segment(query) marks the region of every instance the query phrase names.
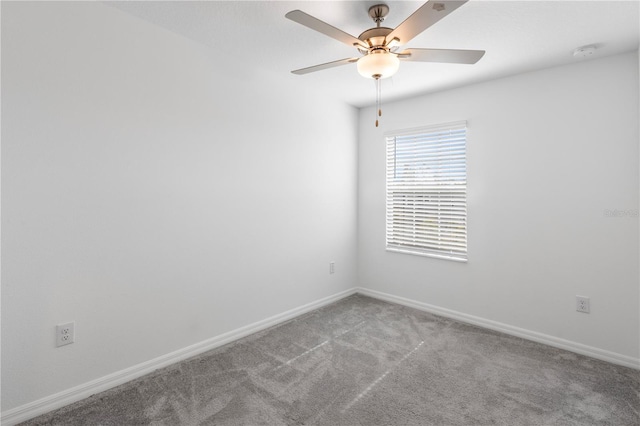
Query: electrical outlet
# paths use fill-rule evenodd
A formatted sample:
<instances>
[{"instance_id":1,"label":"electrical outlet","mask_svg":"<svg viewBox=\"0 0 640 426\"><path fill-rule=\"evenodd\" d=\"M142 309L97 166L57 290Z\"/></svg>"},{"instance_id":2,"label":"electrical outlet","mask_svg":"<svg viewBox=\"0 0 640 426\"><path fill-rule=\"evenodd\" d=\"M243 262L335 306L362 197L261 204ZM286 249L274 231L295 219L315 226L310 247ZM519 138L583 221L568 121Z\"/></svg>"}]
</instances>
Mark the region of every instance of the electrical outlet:
<instances>
[{"instance_id":1,"label":"electrical outlet","mask_svg":"<svg viewBox=\"0 0 640 426\"><path fill-rule=\"evenodd\" d=\"M330 262L329 265L329 272L330 274L334 274L335 272L335 262Z\"/></svg>"},{"instance_id":2,"label":"electrical outlet","mask_svg":"<svg viewBox=\"0 0 640 426\"><path fill-rule=\"evenodd\" d=\"M589 297L580 296L576 296L576 308L577 312L590 313L590 301Z\"/></svg>"},{"instance_id":3,"label":"electrical outlet","mask_svg":"<svg viewBox=\"0 0 640 426\"><path fill-rule=\"evenodd\" d=\"M73 343L74 341L74 322L69 322L71 323L61 324L56 326L56 346L58 347Z\"/></svg>"}]
</instances>

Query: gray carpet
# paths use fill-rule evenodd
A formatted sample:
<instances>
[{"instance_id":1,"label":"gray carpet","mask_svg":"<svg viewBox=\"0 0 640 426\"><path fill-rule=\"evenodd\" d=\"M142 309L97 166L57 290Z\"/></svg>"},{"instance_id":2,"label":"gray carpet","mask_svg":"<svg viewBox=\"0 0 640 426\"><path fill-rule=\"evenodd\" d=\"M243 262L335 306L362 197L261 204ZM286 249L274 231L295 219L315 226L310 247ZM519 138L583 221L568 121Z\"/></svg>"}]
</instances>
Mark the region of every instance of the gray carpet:
<instances>
[{"instance_id":1,"label":"gray carpet","mask_svg":"<svg viewBox=\"0 0 640 426\"><path fill-rule=\"evenodd\" d=\"M640 372L517 338L359 295L355 295L276 327L255 334L25 423L31 425L397 425L640 425Z\"/></svg>"}]
</instances>

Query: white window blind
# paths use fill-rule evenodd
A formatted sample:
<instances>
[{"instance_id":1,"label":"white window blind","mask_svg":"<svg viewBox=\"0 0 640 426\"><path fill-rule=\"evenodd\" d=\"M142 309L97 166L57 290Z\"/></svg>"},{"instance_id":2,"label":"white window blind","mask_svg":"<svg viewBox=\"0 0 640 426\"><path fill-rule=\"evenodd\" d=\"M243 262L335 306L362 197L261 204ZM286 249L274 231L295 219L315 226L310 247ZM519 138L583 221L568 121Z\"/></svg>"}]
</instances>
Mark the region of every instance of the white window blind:
<instances>
[{"instance_id":1,"label":"white window blind","mask_svg":"<svg viewBox=\"0 0 640 426\"><path fill-rule=\"evenodd\" d=\"M387 250L439 257L455 260L467 261L466 172L466 122L457 122L387 135L386 142L386 242Z\"/></svg>"}]
</instances>

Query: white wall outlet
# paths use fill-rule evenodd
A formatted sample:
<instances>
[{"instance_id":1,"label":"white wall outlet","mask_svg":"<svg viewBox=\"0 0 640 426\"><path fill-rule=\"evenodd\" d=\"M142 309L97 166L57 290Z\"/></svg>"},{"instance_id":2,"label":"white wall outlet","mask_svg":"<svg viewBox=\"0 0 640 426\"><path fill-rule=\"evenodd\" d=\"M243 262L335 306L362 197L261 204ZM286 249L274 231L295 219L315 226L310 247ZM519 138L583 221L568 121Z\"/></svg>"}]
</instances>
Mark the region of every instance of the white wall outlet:
<instances>
[{"instance_id":1,"label":"white wall outlet","mask_svg":"<svg viewBox=\"0 0 640 426\"><path fill-rule=\"evenodd\" d=\"M329 265L329 272L330 274L334 274L335 272L335 262L330 262Z\"/></svg>"},{"instance_id":2,"label":"white wall outlet","mask_svg":"<svg viewBox=\"0 0 640 426\"><path fill-rule=\"evenodd\" d=\"M590 301L589 297L580 296L576 296L576 308L577 312L590 313Z\"/></svg>"},{"instance_id":3,"label":"white wall outlet","mask_svg":"<svg viewBox=\"0 0 640 426\"><path fill-rule=\"evenodd\" d=\"M56 326L56 346L58 347L73 343L74 341L74 321L69 323L61 324Z\"/></svg>"}]
</instances>

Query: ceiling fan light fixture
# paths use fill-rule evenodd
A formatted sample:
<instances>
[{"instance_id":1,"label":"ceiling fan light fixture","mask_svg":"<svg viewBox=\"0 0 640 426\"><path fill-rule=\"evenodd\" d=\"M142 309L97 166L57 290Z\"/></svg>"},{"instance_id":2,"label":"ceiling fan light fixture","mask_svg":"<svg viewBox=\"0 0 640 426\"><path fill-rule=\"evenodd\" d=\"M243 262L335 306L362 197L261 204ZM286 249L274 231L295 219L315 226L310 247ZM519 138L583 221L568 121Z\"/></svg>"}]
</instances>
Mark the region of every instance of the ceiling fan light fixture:
<instances>
[{"instance_id":1,"label":"ceiling fan light fixture","mask_svg":"<svg viewBox=\"0 0 640 426\"><path fill-rule=\"evenodd\" d=\"M368 78L383 79L393 75L399 70L399 60L397 56L385 50L375 50L357 60L357 67L358 71L363 77Z\"/></svg>"},{"instance_id":2,"label":"ceiling fan light fixture","mask_svg":"<svg viewBox=\"0 0 640 426\"><path fill-rule=\"evenodd\" d=\"M394 29L380 26L390 9L387 4L377 4L369 8L369 15L377 25L366 30L356 37L299 10L294 10L287 13L286 18L319 32L357 49L364 56L359 58L347 58L297 70L291 72L299 75L356 62L358 71L363 77L374 79L376 90L376 128L382 115L381 106L381 80L392 76L398 71L400 59L414 61L474 64L484 55L485 51L473 50L429 49L409 49L396 53L399 48L468 1L429 0Z\"/></svg>"}]
</instances>

